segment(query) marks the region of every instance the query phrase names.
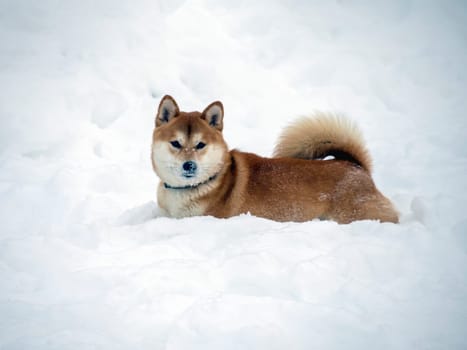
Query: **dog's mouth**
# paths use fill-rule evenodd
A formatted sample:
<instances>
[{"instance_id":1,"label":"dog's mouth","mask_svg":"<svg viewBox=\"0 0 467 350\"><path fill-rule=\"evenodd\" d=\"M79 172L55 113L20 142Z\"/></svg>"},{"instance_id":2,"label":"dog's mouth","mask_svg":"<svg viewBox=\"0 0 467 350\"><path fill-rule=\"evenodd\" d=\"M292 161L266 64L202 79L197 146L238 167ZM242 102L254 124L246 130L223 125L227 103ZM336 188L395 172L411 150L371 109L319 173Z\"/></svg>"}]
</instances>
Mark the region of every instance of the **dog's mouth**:
<instances>
[{"instance_id":1,"label":"dog's mouth","mask_svg":"<svg viewBox=\"0 0 467 350\"><path fill-rule=\"evenodd\" d=\"M184 173L181 175L185 178L192 178L196 177L196 174L192 173Z\"/></svg>"}]
</instances>

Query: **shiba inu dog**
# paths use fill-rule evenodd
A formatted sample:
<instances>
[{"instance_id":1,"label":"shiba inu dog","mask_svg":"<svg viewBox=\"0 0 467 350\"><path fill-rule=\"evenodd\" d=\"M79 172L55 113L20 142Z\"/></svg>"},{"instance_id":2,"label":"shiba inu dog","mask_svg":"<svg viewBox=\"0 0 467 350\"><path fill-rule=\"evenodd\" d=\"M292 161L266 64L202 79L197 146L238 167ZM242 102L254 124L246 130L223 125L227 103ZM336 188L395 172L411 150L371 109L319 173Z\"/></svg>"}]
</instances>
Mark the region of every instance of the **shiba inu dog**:
<instances>
[{"instance_id":1,"label":"shiba inu dog","mask_svg":"<svg viewBox=\"0 0 467 350\"><path fill-rule=\"evenodd\" d=\"M378 191L371 177L371 160L358 129L349 121L330 114L319 113L310 118L299 119L284 130L275 149L274 158L266 158L253 154L229 149L222 135L224 110L221 102L217 101L210 104L201 112L182 112L173 98L167 95L161 99L156 116L152 147L152 166L160 180L157 196L159 206L170 217L180 217L206 215L225 218L245 213L278 221L306 221L314 218L332 220L343 223L366 219L397 223L398 215L391 202ZM331 156L332 160L322 160Z\"/></svg>"}]
</instances>

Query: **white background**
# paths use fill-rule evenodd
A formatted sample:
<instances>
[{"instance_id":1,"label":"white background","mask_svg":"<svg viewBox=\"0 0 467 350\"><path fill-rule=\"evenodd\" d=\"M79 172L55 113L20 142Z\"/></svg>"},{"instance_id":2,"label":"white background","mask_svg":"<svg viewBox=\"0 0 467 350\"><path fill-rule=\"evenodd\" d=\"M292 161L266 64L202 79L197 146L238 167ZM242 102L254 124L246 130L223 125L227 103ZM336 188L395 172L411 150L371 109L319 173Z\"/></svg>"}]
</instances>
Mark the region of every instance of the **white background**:
<instances>
[{"instance_id":1,"label":"white background","mask_svg":"<svg viewBox=\"0 0 467 350\"><path fill-rule=\"evenodd\" d=\"M467 7L463 1L255 1L20 1L0 0L0 349L466 349L467 299L467 95ZM365 221L342 226L332 222L277 223L245 215L225 220L203 217L177 220L159 217L156 202L157 179L150 166L150 147L155 111L162 95L172 94L183 111L200 110L216 99L225 106L224 135L230 147L270 156L279 130L295 118L318 109L343 112L360 125L374 160L374 179L379 188L394 202L401 213L401 225Z\"/></svg>"}]
</instances>

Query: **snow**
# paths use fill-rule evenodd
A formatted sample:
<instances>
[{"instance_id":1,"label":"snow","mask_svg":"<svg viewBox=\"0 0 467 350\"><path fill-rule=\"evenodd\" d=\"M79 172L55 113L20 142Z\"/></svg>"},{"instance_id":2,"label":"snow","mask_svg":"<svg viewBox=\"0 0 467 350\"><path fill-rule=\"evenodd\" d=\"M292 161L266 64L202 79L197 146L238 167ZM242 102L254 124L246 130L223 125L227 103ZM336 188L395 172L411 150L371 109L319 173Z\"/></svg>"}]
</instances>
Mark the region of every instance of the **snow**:
<instances>
[{"instance_id":1,"label":"snow","mask_svg":"<svg viewBox=\"0 0 467 350\"><path fill-rule=\"evenodd\" d=\"M467 117L467 70L467 7L463 1L442 2L417 0L382 2L358 1L278 1L236 2L204 0L170 1L2 1L0 8L0 249L0 349L19 349L455 349L466 349L465 326L467 322ZM207 217L172 219L161 217L155 200L158 180L151 170L150 146L156 108L163 94L173 94L182 110L201 110L214 100L221 100L225 106L224 135L230 147L270 155L281 129L294 118L320 109L345 113L361 126L373 158L375 182L401 211L401 225L364 221L342 226L332 222L278 223L246 215L224 220Z\"/></svg>"}]
</instances>

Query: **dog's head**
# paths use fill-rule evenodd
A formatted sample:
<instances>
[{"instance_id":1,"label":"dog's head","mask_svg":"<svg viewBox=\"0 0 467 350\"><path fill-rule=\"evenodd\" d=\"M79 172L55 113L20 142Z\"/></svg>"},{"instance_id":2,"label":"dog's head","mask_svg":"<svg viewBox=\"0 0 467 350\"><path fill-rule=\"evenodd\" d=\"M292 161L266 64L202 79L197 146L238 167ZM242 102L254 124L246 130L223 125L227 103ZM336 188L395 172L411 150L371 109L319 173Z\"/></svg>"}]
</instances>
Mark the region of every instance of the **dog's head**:
<instances>
[{"instance_id":1,"label":"dog's head","mask_svg":"<svg viewBox=\"0 0 467 350\"><path fill-rule=\"evenodd\" d=\"M207 181L219 174L228 158L228 149L222 135L223 123L223 104L218 101L212 103L202 112L182 112L175 101L171 96L165 95L160 102L156 117L152 148L152 162L154 170L163 182L174 187L194 186Z\"/></svg>"}]
</instances>

